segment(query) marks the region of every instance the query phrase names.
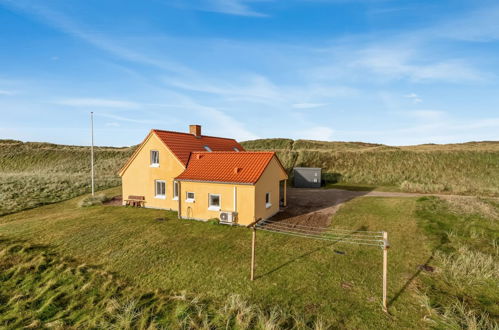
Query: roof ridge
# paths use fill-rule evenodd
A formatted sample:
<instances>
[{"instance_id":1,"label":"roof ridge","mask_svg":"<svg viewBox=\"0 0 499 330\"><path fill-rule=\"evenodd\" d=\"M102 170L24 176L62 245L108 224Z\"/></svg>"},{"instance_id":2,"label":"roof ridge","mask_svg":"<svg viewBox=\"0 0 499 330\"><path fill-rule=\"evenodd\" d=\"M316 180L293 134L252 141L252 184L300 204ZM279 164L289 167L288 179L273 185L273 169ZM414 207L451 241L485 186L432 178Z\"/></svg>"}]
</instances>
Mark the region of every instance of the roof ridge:
<instances>
[{"instance_id":1,"label":"roof ridge","mask_svg":"<svg viewBox=\"0 0 499 330\"><path fill-rule=\"evenodd\" d=\"M152 129L152 131L161 132L172 133L186 135L190 136L194 136L194 135L190 133L167 130L157 129ZM200 135L200 137L216 138L219 139L232 140L237 142L235 139L231 138L222 137L205 135Z\"/></svg>"},{"instance_id":2,"label":"roof ridge","mask_svg":"<svg viewBox=\"0 0 499 330\"><path fill-rule=\"evenodd\" d=\"M194 151L190 152L194 154L194 153L199 154L197 153L204 154L215 154L219 153L236 154L251 154L249 153L256 154L274 154L277 152L273 151L247 151L243 150L245 151Z\"/></svg>"}]
</instances>

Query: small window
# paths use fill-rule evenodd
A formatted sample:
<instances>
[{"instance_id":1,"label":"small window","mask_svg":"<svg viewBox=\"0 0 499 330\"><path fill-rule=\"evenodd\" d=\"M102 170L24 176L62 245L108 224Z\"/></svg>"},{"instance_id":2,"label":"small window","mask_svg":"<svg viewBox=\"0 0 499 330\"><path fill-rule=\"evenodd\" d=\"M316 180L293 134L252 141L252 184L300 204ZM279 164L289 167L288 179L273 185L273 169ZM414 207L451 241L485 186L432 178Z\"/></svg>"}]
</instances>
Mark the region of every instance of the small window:
<instances>
[{"instance_id":1,"label":"small window","mask_svg":"<svg viewBox=\"0 0 499 330\"><path fill-rule=\"evenodd\" d=\"M164 199L166 196L166 182L162 180L155 180L155 197Z\"/></svg>"},{"instance_id":2,"label":"small window","mask_svg":"<svg viewBox=\"0 0 499 330\"><path fill-rule=\"evenodd\" d=\"M239 152L240 150L236 147L233 148L234 151Z\"/></svg>"},{"instance_id":3,"label":"small window","mask_svg":"<svg viewBox=\"0 0 499 330\"><path fill-rule=\"evenodd\" d=\"M212 150L209 146L205 145L204 148L206 151L211 152L212 152Z\"/></svg>"},{"instance_id":4,"label":"small window","mask_svg":"<svg viewBox=\"0 0 499 330\"><path fill-rule=\"evenodd\" d=\"M153 150L151 150L150 155L150 166L153 167L159 167L159 151Z\"/></svg>"},{"instance_id":5,"label":"small window","mask_svg":"<svg viewBox=\"0 0 499 330\"><path fill-rule=\"evenodd\" d=\"M221 199L219 194L209 194L209 205L208 209L211 210L219 211L220 209L221 202L220 201Z\"/></svg>"},{"instance_id":6,"label":"small window","mask_svg":"<svg viewBox=\"0 0 499 330\"><path fill-rule=\"evenodd\" d=\"M267 192L265 196L265 200L266 208L270 208L272 206L270 196L270 192Z\"/></svg>"},{"instance_id":7,"label":"small window","mask_svg":"<svg viewBox=\"0 0 499 330\"><path fill-rule=\"evenodd\" d=\"M191 202L191 203L195 201L195 193L193 192L186 192L186 202Z\"/></svg>"},{"instance_id":8,"label":"small window","mask_svg":"<svg viewBox=\"0 0 499 330\"><path fill-rule=\"evenodd\" d=\"M173 199L178 199L179 191L178 192L179 188L179 185L177 181L174 181L173 184Z\"/></svg>"}]
</instances>

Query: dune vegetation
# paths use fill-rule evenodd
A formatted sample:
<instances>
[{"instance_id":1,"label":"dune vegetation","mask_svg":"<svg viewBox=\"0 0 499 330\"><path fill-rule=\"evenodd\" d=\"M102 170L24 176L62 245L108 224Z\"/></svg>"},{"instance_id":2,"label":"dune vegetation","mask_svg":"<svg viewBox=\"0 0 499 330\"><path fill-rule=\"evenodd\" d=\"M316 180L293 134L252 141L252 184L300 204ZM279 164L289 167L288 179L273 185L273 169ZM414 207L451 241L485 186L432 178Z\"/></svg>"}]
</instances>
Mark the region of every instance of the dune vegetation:
<instances>
[{"instance_id":1,"label":"dune vegetation","mask_svg":"<svg viewBox=\"0 0 499 330\"><path fill-rule=\"evenodd\" d=\"M180 292L176 294L164 292L160 290L147 291L128 284L118 277L100 267L81 264L73 259L61 256L53 252L46 246L32 244L20 241L12 241L0 238L0 297L5 299L0 306L0 328L5 329L34 328L73 329L206 329L222 328L258 329L305 327L306 321L297 313L291 314L277 308L267 311L248 304L237 295L229 295L220 306L202 297ZM310 324L310 328L323 329L323 324L319 319Z\"/></svg>"},{"instance_id":2,"label":"dune vegetation","mask_svg":"<svg viewBox=\"0 0 499 330\"><path fill-rule=\"evenodd\" d=\"M433 273L421 272L420 300L435 328L458 329L499 329L499 276L499 203L497 199L454 197L439 198L435 197L421 197L418 202L415 212L419 219L419 223L426 233L433 252L426 264L434 269Z\"/></svg>"},{"instance_id":3,"label":"dune vegetation","mask_svg":"<svg viewBox=\"0 0 499 330\"><path fill-rule=\"evenodd\" d=\"M396 147L358 142L332 142L280 139L265 139L243 142L242 145L249 150L276 150L284 166L289 170L295 167L321 167L324 173L323 178L332 188L336 184L345 185L349 184L358 185L384 186L393 189L410 192L435 193L499 196L499 142L472 142L460 144L435 145L431 144L414 146Z\"/></svg>"},{"instance_id":4,"label":"dune vegetation","mask_svg":"<svg viewBox=\"0 0 499 330\"><path fill-rule=\"evenodd\" d=\"M90 191L90 147L60 145L45 143L24 142L12 140L0 140L0 215L59 201L81 195ZM96 147L95 152L95 183L96 189L102 189L117 186L120 182L117 172L132 152L132 148L122 148Z\"/></svg>"},{"instance_id":5,"label":"dune vegetation","mask_svg":"<svg viewBox=\"0 0 499 330\"><path fill-rule=\"evenodd\" d=\"M361 329L377 328L390 329L410 328L497 329L499 320L498 299L499 230L498 223L499 205L495 199L460 197L439 198L435 197L412 198L362 197L346 203L333 218L333 227L389 231L390 248L389 253L389 315L380 311L381 253L380 248L330 243L265 232L258 232L256 281L248 280L251 233L248 229L193 221L178 220L175 212L104 205L81 207L82 197L0 217L0 327L10 329L23 327L153 329L157 328L322 329L334 328ZM110 197L119 193L118 187L103 192Z\"/></svg>"}]
</instances>

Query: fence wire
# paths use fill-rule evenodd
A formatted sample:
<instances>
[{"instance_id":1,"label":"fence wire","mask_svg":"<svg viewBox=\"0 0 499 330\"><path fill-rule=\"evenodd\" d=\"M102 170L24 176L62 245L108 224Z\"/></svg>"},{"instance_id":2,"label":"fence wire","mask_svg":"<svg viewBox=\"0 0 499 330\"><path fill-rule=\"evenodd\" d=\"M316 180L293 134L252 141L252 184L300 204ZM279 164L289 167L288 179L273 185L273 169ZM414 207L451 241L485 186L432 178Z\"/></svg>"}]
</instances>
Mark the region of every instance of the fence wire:
<instances>
[{"instance_id":1,"label":"fence wire","mask_svg":"<svg viewBox=\"0 0 499 330\"><path fill-rule=\"evenodd\" d=\"M367 231L358 231L342 229L324 228L295 224L266 220L256 224L255 227L260 230L293 236L297 237L317 239L339 243L384 247L383 232Z\"/></svg>"}]
</instances>

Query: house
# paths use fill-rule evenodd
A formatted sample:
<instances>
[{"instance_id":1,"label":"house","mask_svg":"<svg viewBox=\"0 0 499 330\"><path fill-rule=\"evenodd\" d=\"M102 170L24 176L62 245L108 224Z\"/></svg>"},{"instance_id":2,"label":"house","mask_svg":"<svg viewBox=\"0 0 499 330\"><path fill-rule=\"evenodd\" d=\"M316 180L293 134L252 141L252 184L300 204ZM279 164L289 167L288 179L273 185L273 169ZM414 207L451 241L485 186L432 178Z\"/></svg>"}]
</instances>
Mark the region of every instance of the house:
<instances>
[{"instance_id":1,"label":"house","mask_svg":"<svg viewBox=\"0 0 499 330\"><path fill-rule=\"evenodd\" d=\"M218 218L224 222L242 225L247 225L258 219L266 219L278 212L281 204L286 205L286 189L287 173L274 152L247 151L234 139L206 136L201 134L201 125L189 125L189 133L156 130L152 130L119 172L122 179L122 188L124 199L130 196L137 196L144 200L145 207L178 211L179 218L202 220Z\"/></svg>"}]
</instances>

